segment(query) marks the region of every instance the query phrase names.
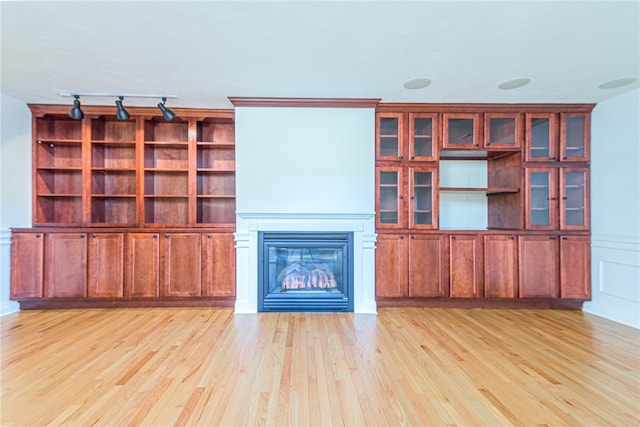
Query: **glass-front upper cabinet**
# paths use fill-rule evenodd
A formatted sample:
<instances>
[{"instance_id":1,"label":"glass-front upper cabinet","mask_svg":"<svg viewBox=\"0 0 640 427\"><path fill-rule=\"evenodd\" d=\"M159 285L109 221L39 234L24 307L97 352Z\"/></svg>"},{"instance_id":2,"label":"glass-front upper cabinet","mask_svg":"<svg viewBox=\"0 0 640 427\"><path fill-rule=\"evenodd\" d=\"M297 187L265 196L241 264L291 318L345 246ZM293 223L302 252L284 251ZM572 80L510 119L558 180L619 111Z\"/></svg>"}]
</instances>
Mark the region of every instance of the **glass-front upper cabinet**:
<instances>
[{"instance_id":1,"label":"glass-front upper cabinet","mask_svg":"<svg viewBox=\"0 0 640 427\"><path fill-rule=\"evenodd\" d=\"M376 222L376 226L382 228L402 228L404 225L401 217L404 199L402 193L403 174L402 173L403 169L392 167L380 167L376 169Z\"/></svg>"},{"instance_id":2,"label":"glass-front upper cabinet","mask_svg":"<svg viewBox=\"0 0 640 427\"><path fill-rule=\"evenodd\" d=\"M528 162L552 162L558 160L557 145L557 122L555 114L539 113L529 113L525 115L525 160Z\"/></svg>"},{"instance_id":3,"label":"glass-front upper cabinet","mask_svg":"<svg viewBox=\"0 0 640 427\"><path fill-rule=\"evenodd\" d=\"M409 160L414 161L437 161L439 157L439 144L437 132L437 114L424 114L410 113L409 118Z\"/></svg>"},{"instance_id":4,"label":"glass-front upper cabinet","mask_svg":"<svg viewBox=\"0 0 640 427\"><path fill-rule=\"evenodd\" d=\"M527 191L526 198L526 229L532 229L548 230L557 228L557 169L549 168L526 168L526 187Z\"/></svg>"},{"instance_id":5,"label":"glass-front upper cabinet","mask_svg":"<svg viewBox=\"0 0 640 427\"><path fill-rule=\"evenodd\" d=\"M480 133L481 123L480 114L466 113L443 113L443 141L442 145L444 149L452 150L467 149L475 149L480 147L481 131Z\"/></svg>"},{"instance_id":6,"label":"glass-front upper cabinet","mask_svg":"<svg viewBox=\"0 0 640 427\"><path fill-rule=\"evenodd\" d=\"M376 160L402 160L404 151L402 135L404 126L403 113L378 113L376 116Z\"/></svg>"},{"instance_id":7,"label":"glass-front upper cabinet","mask_svg":"<svg viewBox=\"0 0 640 427\"><path fill-rule=\"evenodd\" d=\"M587 168L561 168L560 173L560 228L564 230L588 230L590 226L588 190L589 186L589 173Z\"/></svg>"},{"instance_id":8,"label":"glass-front upper cabinet","mask_svg":"<svg viewBox=\"0 0 640 427\"><path fill-rule=\"evenodd\" d=\"M522 144L523 134L523 121L522 114L516 113L485 113L484 118L484 146L487 148L506 149L519 150Z\"/></svg>"},{"instance_id":9,"label":"glass-front upper cabinet","mask_svg":"<svg viewBox=\"0 0 640 427\"><path fill-rule=\"evenodd\" d=\"M588 113L560 113L560 161L589 161L590 116Z\"/></svg>"},{"instance_id":10,"label":"glass-front upper cabinet","mask_svg":"<svg viewBox=\"0 0 640 427\"><path fill-rule=\"evenodd\" d=\"M437 228L437 221L438 215L436 210L438 205L437 200L437 191L434 190L437 188L437 175L435 167L423 167L419 168L410 168L409 189L409 220L410 228L423 229L433 229Z\"/></svg>"}]
</instances>

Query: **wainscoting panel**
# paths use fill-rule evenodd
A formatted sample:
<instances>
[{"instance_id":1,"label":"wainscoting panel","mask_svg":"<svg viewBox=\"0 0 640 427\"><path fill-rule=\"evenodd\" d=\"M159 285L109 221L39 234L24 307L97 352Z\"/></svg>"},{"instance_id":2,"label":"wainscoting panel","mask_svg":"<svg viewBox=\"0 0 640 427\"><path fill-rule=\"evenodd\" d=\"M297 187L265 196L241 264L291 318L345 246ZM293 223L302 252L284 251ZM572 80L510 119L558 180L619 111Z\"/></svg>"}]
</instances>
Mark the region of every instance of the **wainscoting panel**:
<instances>
[{"instance_id":1,"label":"wainscoting panel","mask_svg":"<svg viewBox=\"0 0 640 427\"><path fill-rule=\"evenodd\" d=\"M10 230L4 229L0 231L0 316L19 311L19 307L18 303L10 300L10 257L11 235Z\"/></svg>"},{"instance_id":2,"label":"wainscoting panel","mask_svg":"<svg viewBox=\"0 0 640 427\"><path fill-rule=\"evenodd\" d=\"M640 240L630 238L626 236L604 235L593 235L592 240L592 301L584 304L584 311L610 319L640 329Z\"/></svg>"}]
</instances>

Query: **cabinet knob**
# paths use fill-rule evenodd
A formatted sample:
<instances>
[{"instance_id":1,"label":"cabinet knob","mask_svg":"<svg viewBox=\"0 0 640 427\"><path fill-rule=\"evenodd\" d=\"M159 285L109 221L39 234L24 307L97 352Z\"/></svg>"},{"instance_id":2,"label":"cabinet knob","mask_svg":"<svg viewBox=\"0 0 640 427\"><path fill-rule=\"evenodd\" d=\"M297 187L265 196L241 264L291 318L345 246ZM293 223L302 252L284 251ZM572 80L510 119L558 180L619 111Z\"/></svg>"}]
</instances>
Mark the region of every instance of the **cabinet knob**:
<instances>
[{"instance_id":1,"label":"cabinet knob","mask_svg":"<svg viewBox=\"0 0 640 427\"><path fill-rule=\"evenodd\" d=\"M400 194L399 199L403 199L403 196L401 195Z\"/></svg>"},{"instance_id":2,"label":"cabinet knob","mask_svg":"<svg viewBox=\"0 0 640 427\"><path fill-rule=\"evenodd\" d=\"M35 236L36 238L40 238L42 236L40 234L36 234Z\"/></svg>"},{"instance_id":3,"label":"cabinet knob","mask_svg":"<svg viewBox=\"0 0 640 427\"><path fill-rule=\"evenodd\" d=\"M409 159L414 160L415 158L415 156L411 156L411 158Z\"/></svg>"},{"instance_id":4,"label":"cabinet knob","mask_svg":"<svg viewBox=\"0 0 640 427\"><path fill-rule=\"evenodd\" d=\"M79 237L82 239L86 238L85 237L84 233L83 235L82 233Z\"/></svg>"},{"instance_id":5,"label":"cabinet knob","mask_svg":"<svg viewBox=\"0 0 640 427\"><path fill-rule=\"evenodd\" d=\"M410 236L411 239L415 239L415 236L413 235Z\"/></svg>"},{"instance_id":6,"label":"cabinet knob","mask_svg":"<svg viewBox=\"0 0 640 427\"><path fill-rule=\"evenodd\" d=\"M452 241L453 240L456 240L456 236L451 236Z\"/></svg>"},{"instance_id":7,"label":"cabinet knob","mask_svg":"<svg viewBox=\"0 0 640 427\"><path fill-rule=\"evenodd\" d=\"M558 239L554 236L550 238L552 239L550 240L556 240Z\"/></svg>"},{"instance_id":8,"label":"cabinet knob","mask_svg":"<svg viewBox=\"0 0 640 427\"><path fill-rule=\"evenodd\" d=\"M556 159L556 157L550 157L550 160L555 161Z\"/></svg>"},{"instance_id":9,"label":"cabinet knob","mask_svg":"<svg viewBox=\"0 0 640 427\"><path fill-rule=\"evenodd\" d=\"M169 234L165 234L164 236L165 238L169 238L171 236Z\"/></svg>"},{"instance_id":10,"label":"cabinet knob","mask_svg":"<svg viewBox=\"0 0 640 427\"><path fill-rule=\"evenodd\" d=\"M400 238L402 241L404 239L404 235L401 235Z\"/></svg>"},{"instance_id":11,"label":"cabinet knob","mask_svg":"<svg viewBox=\"0 0 640 427\"><path fill-rule=\"evenodd\" d=\"M475 146L478 147L479 147L479 144L476 143Z\"/></svg>"},{"instance_id":12,"label":"cabinet knob","mask_svg":"<svg viewBox=\"0 0 640 427\"><path fill-rule=\"evenodd\" d=\"M566 237L562 237L562 240L568 240L568 238Z\"/></svg>"},{"instance_id":13,"label":"cabinet knob","mask_svg":"<svg viewBox=\"0 0 640 427\"><path fill-rule=\"evenodd\" d=\"M514 240L516 238L514 236L510 236L510 240Z\"/></svg>"},{"instance_id":14,"label":"cabinet knob","mask_svg":"<svg viewBox=\"0 0 640 427\"><path fill-rule=\"evenodd\" d=\"M153 237L154 238L158 238L158 234L154 234Z\"/></svg>"},{"instance_id":15,"label":"cabinet knob","mask_svg":"<svg viewBox=\"0 0 640 427\"><path fill-rule=\"evenodd\" d=\"M94 238L97 238L97 236L98 235L94 234L93 233L92 238L96 239Z\"/></svg>"},{"instance_id":16,"label":"cabinet knob","mask_svg":"<svg viewBox=\"0 0 640 427\"><path fill-rule=\"evenodd\" d=\"M399 159L402 160L403 160L403 156L400 156Z\"/></svg>"},{"instance_id":17,"label":"cabinet knob","mask_svg":"<svg viewBox=\"0 0 640 427\"><path fill-rule=\"evenodd\" d=\"M562 200L567 200L567 197L562 197Z\"/></svg>"},{"instance_id":18,"label":"cabinet knob","mask_svg":"<svg viewBox=\"0 0 640 427\"><path fill-rule=\"evenodd\" d=\"M413 200L415 199L415 196L411 196L410 199Z\"/></svg>"},{"instance_id":19,"label":"cabinet knob","mask_svg":"<svg viewBox=\"0 0 640 427\"><path fill-rule=\"evenodd\" d=\"M210 239L212 236L211 234L208 234L207 237L208 238Z\"/></svg>"}]
</instances>

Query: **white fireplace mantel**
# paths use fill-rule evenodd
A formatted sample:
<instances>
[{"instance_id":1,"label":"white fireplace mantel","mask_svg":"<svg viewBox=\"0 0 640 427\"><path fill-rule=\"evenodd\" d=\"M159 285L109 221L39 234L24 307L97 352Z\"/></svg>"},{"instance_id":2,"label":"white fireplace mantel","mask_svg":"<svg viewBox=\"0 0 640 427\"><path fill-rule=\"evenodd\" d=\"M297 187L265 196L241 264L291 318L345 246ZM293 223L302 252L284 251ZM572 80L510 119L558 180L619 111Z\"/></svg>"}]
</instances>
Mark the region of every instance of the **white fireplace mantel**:
<instances>
[{"instance_id":1,"label":"white fireplace mantel","mask_svg":"<svg viewBox=\"0 0 640 427\"><path fill-rule=\"evenodd\" d=\"M373 213L357 214L319 214L237 213L237 230L235 234L236 248L236 264L237 268L235 313L256 313L258 308L258 233L262 231L324 231L354 232L354 257L353 261L354 273L354 313L376 314L375 289L375 245L376 237Z\"/></svg>"}]
</instances>

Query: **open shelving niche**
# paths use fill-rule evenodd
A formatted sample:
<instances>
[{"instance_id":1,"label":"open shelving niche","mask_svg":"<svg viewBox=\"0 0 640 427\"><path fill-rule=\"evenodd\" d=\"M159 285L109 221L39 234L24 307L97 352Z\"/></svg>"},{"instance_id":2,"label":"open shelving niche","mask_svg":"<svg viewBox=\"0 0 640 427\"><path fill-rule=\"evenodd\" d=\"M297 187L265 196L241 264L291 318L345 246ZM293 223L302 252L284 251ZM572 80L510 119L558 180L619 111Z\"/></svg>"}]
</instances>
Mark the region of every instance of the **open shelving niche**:
<instances>
[{"instance_id":1,"label":"open shelving niche","mask_svg":"<svg viewBox=\"0 0 640 427\"><path fill-rule=\"evenodd\" d=\"M462 151L450 150L440 152L439 171L439 228L443 230L483 230L496 229L513 230L522 228L522 216L520 184L521 180L521 152L510 152Z\"/></svg>"}]
</instances>

